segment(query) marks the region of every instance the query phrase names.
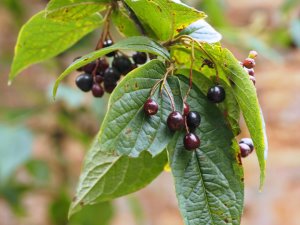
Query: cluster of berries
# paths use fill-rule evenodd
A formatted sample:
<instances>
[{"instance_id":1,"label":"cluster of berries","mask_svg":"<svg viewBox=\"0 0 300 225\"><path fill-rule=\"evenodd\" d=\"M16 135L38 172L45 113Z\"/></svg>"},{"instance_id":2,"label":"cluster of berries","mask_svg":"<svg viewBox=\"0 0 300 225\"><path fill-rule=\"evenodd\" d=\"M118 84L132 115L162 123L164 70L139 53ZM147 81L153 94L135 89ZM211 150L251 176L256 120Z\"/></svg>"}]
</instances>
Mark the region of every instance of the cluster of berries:
<instances>
[{"instance_id":1,"label":"cluster of berries","mask_svg":"<svg viewBox=\"0 0 300 225\"><path fill-rule=\"evenodd\" d=\"M193 150L197 149L200 145L200 139L195 133L196 128L200 125L201 119L201 118L198 112L194 111L190 111L189 105L186 103L184 103L184 110L183 114L177 111L174 111L170 113L167 119L167 125L170 130L174 132L177 131L182 130L185 126L185 124L187 129L187 133L185 136L183 141L184 145L187 150ZM144 104L144 111L146 115L151 116L156 114L158 110L158 105L153 99L149 98Z\"/></svg>"},{"instance_id":2,"label":"cluster of berries","mask_svg":"<svg viewBox=\"0 0 300 225\"><path fill-rule=\"evenodd\" d=\"M239 145L241 157L245 158L246 157L253 152L254 148L254 146L253 142L251 138L244 138L240 140Z\"/></svg>"},{"instance_id":3,"label":"cluster of berries","mask_svg":"<svg viewBox=\"0 0 300 225\"><path fill-rule=\"evenodd\" d=\"M256 56L257 58L258 53L255 51L253 50L249 52L248 58L247 58L242 62L240 62L241 66L246 70L249 75L250 80L252 81L255 86L256 81L255 77L255 73L254 68L256 64L255 61Z\"/></svg>"},{"instance_id":4,"label":"cluster of berries","mask_svg":"<svg viewBox=\"0 0 300 225\"><path fill-rule=\"evenodd\" d=\"M76 84L78 88L85 92L91 91L94 97L102 97L104 94L104 92L111 93L115 88L122 75L125 76L129 72L137 67L138 64L142 64L146 63L147 59L147 54L143 52L137 52L132 55L132 59L134 63L125 55L121 54L117 51L113 51L105 55L108 57L113 57L112 61L111 66L105 57L100 58L78 69L78 71L83 73L79 75L76 79ZM111 46L114 43L110 40L106 40L103 44L103 48Z\"/></svg>"}]
</instances>

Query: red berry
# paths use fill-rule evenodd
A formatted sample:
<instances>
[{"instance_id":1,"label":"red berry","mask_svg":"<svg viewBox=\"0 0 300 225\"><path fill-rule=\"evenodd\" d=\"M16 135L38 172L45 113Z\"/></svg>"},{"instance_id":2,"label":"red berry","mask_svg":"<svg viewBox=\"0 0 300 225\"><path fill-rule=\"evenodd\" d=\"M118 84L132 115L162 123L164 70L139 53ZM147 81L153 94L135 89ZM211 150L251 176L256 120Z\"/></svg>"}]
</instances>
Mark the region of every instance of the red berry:
<instances>
[{"instance_id":1,"label":"red berry","mask_svg":"<svg viewBox=\"0 0 300 225\"><path fill-rule=\"evenodd\" d=\"M96 83L94 83L92 87L92 93L94 97L102 97L104 93L104 91L103 87Z\"/></svg>"},{"instance_id":2,"label":"red berry","mask_svg":"<svg viewBox=\"0 0 300 225\"><path fill-rule=\"evenodd\" d=\"M144 104L144 110L146 114L147 115L152 116L150 115L155 115L157 113L158 109L158 104L152 99L148 99Z\"/></svg>"},{"instance_id":3,"label":"red berry","mask_svg":"<svg viewBox=\"0 0 300 225\"><path fill-rule=\"evenodd\" d=\"M184 106L184 111L183 115L186 116L188 115L190 108L189 106L185 101Z\"/></svg>"},{"instance_id":4,"label":"red berry","mask_svg":"<svg viewBox=\"0 0 300 225\"><path fill-rule=\"evenodd\" d=\"M244 138L240 140L239 144L243 144L241 143L248 145L250 147L251 153L254 149L254 145L253 142L251 138Z\"/></svg>"},{"instance_id":5,"label":"red berry","mask_svg":"<svg viewBox=\"0 0 300 225\"><path fill-rule=\"evenodd\" d=\"M249 75L254 76L255 76L255 73L253 68L251 69L249 69L245 68Z\"/></svg>"},{"instance_id":6,"label":"red berry","mask_svg":"<svg viewBox=\"0 0 300 225\"><path fill-rule=\"evenodd\" d=\"M181 113L177 111L175 111L170 113L167 120L167 124L170 130L172 131L176 131L181 130L184 126L184 119Z\"/></svg>"},{"instance_id":7,"label":"red berry","mask_svg":"<svg viewBox=\"0 0 300 225\"><path fill-rule=\"evenodd\" d=\"M258 56L258 54L255 50L251 50L249 53L248 57L254 59Z\"/></svg>"},{"instance_id":8,"label":"red berry","mask_svg":"<svg viewBox=\"0 0 300 225\"><path fill-rule=\"evenodd\" d=\"M249 69L251 69L255 67L255 60L251 58L246 58L243 62L243 66Z\"/></svg>"},{"instance_id":9,"label":"red berry","mask_svg":"<svg viewBox=\"0 0 300 225\"><path fill-rule=\"evenodd\" d=\"M251 81L252 81L255 86L256 83L256 78L255 77L250 75L249 77Z\"/></svg>"},{"instance_id":10,"label":"red berry","mask_svg":"<svg viewBox=\"0 0 300 225\"><path fill-rule=\"evenodd\" d=\"M194 150L200 147L200 140L198 136L196 134L192 133L189 133L185 135L184 140L184 147L188 150Z\"/></svg>"},{"instance_id":11,"label":"red berry","mask_svg":"<svg viewBox=\"0 0 300 225\"><path fill-rule=\"evenodd\" d=\"M104 78L103 75L97 74L95 77L95 82L99 84L103 82Z\"/></svg>"},{"instance_id":12,"label":"red berry","mask_svg":"<svg viewBox=\"0 0 300 225\"><path fill-rule=\"evenodd\" d=\"M251 153L251 149L250 148L247 144L243 143L240 143L239 145L241 157L245 158L246 157Z\"/></svg>"},{"instance_id":13,"label":"red berry","mask_svg":"<svg viewBox=\"0 0 300 225\"><path fill-rule=\"evenodd\" d=\"M98 60L98 65L97 72L99 73L103 73L109 66L109 64L105 58L101 58L99 59Z\"/></svg>"}]
</instances>

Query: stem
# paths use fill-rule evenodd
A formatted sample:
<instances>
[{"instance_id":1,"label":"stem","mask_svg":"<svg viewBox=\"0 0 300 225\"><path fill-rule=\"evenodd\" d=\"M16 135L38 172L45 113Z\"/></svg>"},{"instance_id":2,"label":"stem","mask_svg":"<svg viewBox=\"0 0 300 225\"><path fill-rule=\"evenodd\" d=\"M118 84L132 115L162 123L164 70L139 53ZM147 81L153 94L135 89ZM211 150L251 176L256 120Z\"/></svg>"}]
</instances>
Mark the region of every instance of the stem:
<instances>
[{"instance_id":1,"label":"stem","mask_svg":"<svg viewBox=\"0 0 300 225\"><path fill-rule=\"evenodd\" d=\"M173 99L165 85L166 84L162 84L162 85L166 92L171 102L172 109L173 113L175 110L175 106L174 99Z\"/></svg>"},{"instance_id":2,"label":"stem","mask_svg":"<svg viewBox=\"0 0 300 225\"><path fill-rule=\"evenodd\" d=\"M96 50L101 49L103 47L103 43L107 36L107 35L111 35L109 33L110 17L110 16L112 12L113 7L111 6L110 6L107 11L104 17L104 23L103 30L100 37L95 49Z\"/></svg>"},{"instance_id":3,"label":"stem","mask_svg":"<svg viewBox=\"0 0 300 225\"><path fill-rule=\"evenodd\" d=\"M190 68L189 81L189 87L185 96L183 100L185 103L186 101L186 100L192 88L192 83L193 67L195 59L194 50L194 42L195 42L193 39L192 43L192 47L191 51L192 49L191 56L191 64Z\"/></svg>"}]
</instances>

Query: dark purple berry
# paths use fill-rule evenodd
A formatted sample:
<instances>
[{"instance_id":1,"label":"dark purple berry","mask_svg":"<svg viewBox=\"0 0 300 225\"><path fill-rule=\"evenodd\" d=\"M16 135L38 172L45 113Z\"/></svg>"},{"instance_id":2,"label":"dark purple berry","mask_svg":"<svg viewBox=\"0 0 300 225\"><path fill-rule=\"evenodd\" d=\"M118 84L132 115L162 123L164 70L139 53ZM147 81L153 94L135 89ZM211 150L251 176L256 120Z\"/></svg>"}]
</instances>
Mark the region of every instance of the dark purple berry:
<instances>
[{"instance_id":1,"label":"dark purple berry","mask_svg":"<svg viewBox=\"0 0 300 225\"><path fill-rule=\"evenodd\" d=\"M102 83L104 79L104 75L103 74L101 75L102 74L97 74L95 77L95 83L99 83L98 84Z\"/></svg>"},{"instance_id":2,"label":"dark purple berry","mask_svg":"<svg viewBox=\"0 0 300 225\"><path fill-rule=\"evenodd\" d=\"M109 40L105 40L103 43L103 48L109 47L113 45L113 44L112 40L108 39ZM116 52L117 51L114 51L106 54L107 57L111 57L115 56Z\"/></svg>"},{"instance_id":3,"label":"dark purple berry","mask_svg":"<svg viewBox=\"0 0 300 225\"><path fill-rule=\"evenodd\" d=\"M112 83L110 82L105 82L104 80L104 88L107 93L112 93L115 88L116 88L117 84L117 82Z\"/></svg>"},{"instance_id":4,"label":"dark purple berry","mask_svg":"<svg viewBox=\"0 0 300 225\"><path fill-rule=\"evenodd\" d=\"M89 63L82 67L82 70L86 73L92 74L96 66L96 62L94 61L90 63Z\"/></svg>"},{"instance_id":5,"label":"dark purple berry","mask_svg":"<svg viewBox=\"0 0 300 225\"><path fill-rule=\"evenodd\" d=\"M199 138L196 134L192 133L189 133L185 135L184 140L184 145L185 149L190 150L195 150L200 147L200 143L201 143Z\"/></svg>"},{"instance_id":6,"label":"dark purple berry","mask_svg":"<svg viewBox=\"0 0 300 225\"><path fill-rule=\"evenodd\" d=\"M183 111L184 111L183 115L186 116L188 115L190 109L189 105L185 102L184 104L184 108Z\"/></svg>"},{"instance_id":7,"label":"dark purple berry","mask_svg":"<svg viewBox=\"0 0 300 225\"><path fill-rule=\"evenodd\" d=\"M126 74L130 71L132 70L132 64L128 57L121 55L123 56L115 56L113 60L112 65L114 67L122 74Z\"/></svg>"},{"instance_id":8,"label":"dark purple berry","mask_svg":"<svg viewBox=\"0 0 300 225\"><path fill-rule=\"evenodd\" d=\"M250 75L249 77L251 81L252 81L255 86L256 83L256 78L255 77Z\"/></svg>"},{"instance_id":9,"label":"dark purple berry","mask_svg":"<svg viewBox=\"0 0 300 225\"><path fill-rule=\"evenodd\" d=\"M88 74L85 73L78 75L75 82L76 82L77 87L83 91L86 92L90 91L93 85L93 78L91 74Z\"/></svg>"},{"instance_id":10,"label":"dark purple berry","mask_svg":"<svg viewBox=\"0 0 300 225\"><path fill-rule=\"evenodd\" d=\"M255 60L251 58L246 58L243 62L243 66L249 69L251 69L255 67Z\"/></svg>"},{"instance_id":11,"label":"dark purple berry","mask_svg":"<svg viewBox=\"0 0 300 225\"><path fill-rule=\"evenodd\" d=\"M225 99L225 91L223 87L219 85L212 87L208 90L207 96L208 100L214 103L219 103L224 101Z\"/></svg>"},{"instance_id":12,"label":"dark purple berry","mask_svg":"<svg viewBox=\"0 0 300 225\"><path fill-rule=\"evenodd\" d=\"M176 131L181 130L184 126L184 119L181 113L177 111L173 111L175 112L170 113L167 119L167 124L170 130L172 131Z\"/></svg>"},{"instance_id":13,"label":"dark purple berry","mask_svg":"<svg viewBox=\"0 0 300 225\"><path fill-rule=\"evenodd\" d=\"M251 149L250 148L247 144L243 143L240 143L239 145L241 157L245 158L246 157L251 153Z\"/></svg>"},{"instance_id":14,"label":"dark purple berry","mask_svg":"<svg viewBox=\"0 0 300 225\"><path fill-rule=\"evenodd\" d=\"M120 79L121 75L119 71L115 68L114 67L110 67L106 69L104 73L104 81L108 83L115 83Z\"/></svg>"},{"instance_id":15,"label":"dark purple berry","mask_svg":"<svg viewBox=\"0 0 300 225\"><path fill-rule=\"evenodd\" d=\"M92 87L92 93L94 97L102 97L104 93L104 90L102 86L97 83L94 83Z\"/></svg>"},{"instance_id":16,"label":"dark purple berry","mask_svg":"<svg viewBox=\"0 0 300 225\"><path fill-rule=\"evenodd\" d=\"M143 52L136 52L136 53L132 55L132 57L133 61L137 64L142 64L146 63L147 59L147 54Z\"/></svg>"},{"instance_id":17,"label":"dark purple berry","mask_svg":"<svg viewBox=\"0 0 300 225\"><path fill-rule=\"evenodd\" d=\"M186 118L186 122L188 127L190 131L190 132L194 132L196 128L200 125L201 119L200 114L198 112L194 111L190 111L187 116Z\"/></svg>"},{"instance_id":18,"label":"dark purple berry","mask_svg":"<svg viewBox=\"0 0 300 225\"><path fill-rule=\"evenodd\" d=\"M254 76L255 76L255 72L253 68L251 69L249 69L245 68L245 69L249 75Z\"/></svg>"},{"instance_id":19,"label":"dark purple berry","mask_svg":"<svg viewBox=\"0 0 300 225\"><path fill-rule=\"evenodd\" d=\"M241 143L248 145L250 147L251 153L254 149L254 145L253 142L251 138L244 138L240 140L239 144L243 144Z\"/></svg>"},{"instance_id":20,"label":"dark purple berry","mask_svg":"<svg viewBox=\"0 0 300 225\"><path fill-rule=\"evenodd\" d=\"M144 108L145 114L151 116L151 115L155 115L157 113L158 109L158 104L152 99L148 99L144 104Z\"/></svg>"}]
</instances>

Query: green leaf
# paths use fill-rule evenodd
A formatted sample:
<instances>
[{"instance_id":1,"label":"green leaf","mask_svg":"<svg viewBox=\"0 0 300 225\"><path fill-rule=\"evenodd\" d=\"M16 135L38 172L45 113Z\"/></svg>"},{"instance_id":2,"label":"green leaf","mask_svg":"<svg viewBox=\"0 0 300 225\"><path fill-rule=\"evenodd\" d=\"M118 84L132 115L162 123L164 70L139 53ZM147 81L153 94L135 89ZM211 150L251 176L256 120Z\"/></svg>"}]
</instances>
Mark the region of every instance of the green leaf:
<instances>
[{"instance_id":1,"label":"green leaf","mask_svg":"<svg viewBox=\"0 0 300 225\"><path fill-rule=\"evenodd\" d=\"M71 64L57 79L54 86L53 91L53 98L54 96L55 98L59 83L69 74L73 71L93 61L110 52L117 50L128 50L146 52L161 56L165 59L170 59L170 56L168 51L159 44L149 38L140 36L135 36L137 37L131 37L122 40L110 47L104 48L86 55L78 59Z\"/></svg>"},{"instance_id":2,"label":"green leaf","mask_svg":"<svg viewBox=\"0 0 300 225\"><path fill-rule=\"evenodd\" d=\"M46 15L48 18L52 18L65 21L72 19L73 20L83 18L87 16L91 15L97 12L103 11L106 7L106 5L111 1L107 0L51 0L48 4L46 10Z\"/></svg>"},{"instance_id":3,"label":"green leaf","mask_svg":"<svg viewBox=\"0 0 300 225\"><path fill-rule=\"evenodd\" d=\"M194 151L187 151L183 145L183 138L186 132L182 132L175 136L173 140L167 148L169 153L172 172L174 177L177 197L179 202L179 206L186 225L199 224L231 224L236 225L240 224L240 220L243 208L243 197L244 193L243 186L243 170L238 158L238 146L231 131L227 127L222 115L215 105L207 101L206 96L194 85L187 100L191 109L199 112L202 118L200 126L196 131L201 140L201 147ZM183 93L188 87L188 80L181 77Z\"/></svg>"},{"instance_id":4,"label":"green leaf","mask_svg":"<svg viewBox=\"0 0 300 225\"><path fill-rule=\"evenodd\" d=\"M220 55L218 62L219 67L226 75L231 82L231 86L236 99L239 105L254 144L260 167L260 190L264 183L265 178L266 166L267 153L268 149L267 138L265 129L263 116L261 112L260 106L258 100L256 90L246 71L241 67L239 63L229 50L224 48L219 47Z\"/></svg>"},{"instance_id":5,"label":"green leaf","mask_svg":"<svg viewBox=\"0 0 300 225\"><path fill-rule=\"evenodd\" d=\"M17 168L21 165L27 160L29 159L31 153L33 141L33 136L31 132L27 129L23 127L10 127L6 125L0 125L0 135L1 139L0 152L1 157L0 158L0 184L3 185Z\"/></svg>"},{"instance_id":6,"label":"green leaf","mask_svg":"<svg viewBox=\"0 0 300 225\"><path fill-rule=\"evenodd\" d=\"M164 41L169 40L193 22L206 17L205 14L178 1L162 0L143 1L139 1L125 0L128 5L134 12L140 21L152 29L158 39Z\"/></svg>"},{"instance_id":7,"label":"green leaf","mask_svg":"<svg viewBox=\"0 0 300 225\"><path fill-rule=\"evenodd\" d=\"M102 24L102 17L97 14L85 17L80 20L58 21L45 17L45 11L42 11L31 18L22 28L19 34L15 50L15 54L9 78L10 82L24 69L30 65L50 58L55 56L69 48L84 36Z\"/></svg>"},{"instance_id":8,"label":"green leaf","mask_svg":"<svg viewBox=\"0 0 300 225\"><path fill-rule=\"evenodd\" d=\"M148 151L154 156L160 153L167 145L173 134L168 130L166 123L168 116L172 110L169 97L165 89L160 93L160 84L151 98L157 102L159 108L157 114L150 117L145 114L143 108L144 104L149 97L152 87L157 83L163 79L166 69L163 63L157 60L152 61L130 73L119 83L110 98L107 114L102 124L99 135L100 144L99 148L104 149L108 152L116 152L121 155L128 155L132 157L137 157L142 151ZM168 90L171 96L176 95L175 100L175 104L178 110L182 111L183 104L179 84L176 78L172 77L165 82L165 86ZM169 82L172 86L170 87Z\"/></svg>"},{"instance_id":9,"label":"green leaf","mask_svg":"<svg viewBox=\"0 0 300 225\"><path fill-rule=\"evenodd\" d=\"M113 11L112 16L112 20L114 25L115 25L119 32L125 36L137 36L141 34L137 27L137 26L129 16L125 8L123 7L119 7L118 9Z\"/></svg>"},{"instance_id":10,"label":"green leaf","mask_svg":"<svg viewBox=\"0 0 300 225\"><path fill-rule=\"evenodd\" d=\"M131 158L127 156L119 156L113 152L107 152L106 149L101 149L101 140L96 139L85 159L84 167L80 179L74 199L69 210L69 217L80 210L85 206L94 204L132 193L144 187L148 184L161 173L167 161L167 156L165 151L153 158L148 152L144 152L137 158Z\"/></svg>"},{"instance_id":11,"label":"green leaf","mask_svg":"<svg viewBox=\"0 0 300 225\"><path fill-rule=\"evenodd\" d=\"M202 20L198 20L190 25L182 31L181 30L180 35L188 35L193 38L199 41L210 43L214 43L218 42L222 39L222 35L218 32L209 24L206 21Z\"/></svg>"}]
</instances>

